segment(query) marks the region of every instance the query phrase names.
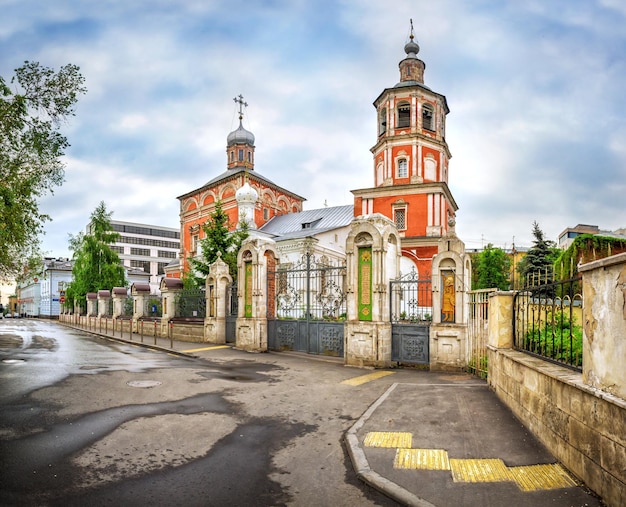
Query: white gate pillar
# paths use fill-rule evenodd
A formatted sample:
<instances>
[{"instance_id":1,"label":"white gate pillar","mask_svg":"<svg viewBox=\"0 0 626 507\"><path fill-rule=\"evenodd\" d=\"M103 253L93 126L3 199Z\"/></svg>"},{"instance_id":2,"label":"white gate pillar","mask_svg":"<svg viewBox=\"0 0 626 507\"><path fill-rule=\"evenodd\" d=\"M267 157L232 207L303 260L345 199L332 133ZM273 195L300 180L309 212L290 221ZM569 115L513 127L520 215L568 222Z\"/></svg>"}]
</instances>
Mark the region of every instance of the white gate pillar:
<instances>
[{"instance_id":1,"label":"white gate pillar","mask_svg":"<svg viewBox=\"0 0 626 507\"><path fill-rule=\"evenodd\" d=\"M213 343L226 343L226 331L227 299L232 281L232 277L229 272L229 267L221 258L221 254L218 253L218 258L214 263L210 265L206 281L206 312L204 324L204 340Z\"/></svg>"},{"instance_id":2,"label":"white gate pillar","mask_svg":"<svg viewBox=\"0 0 626 507\"><path fill-rule=\"evenodd\" d=\"M243 243L238 255L238 296L239 302L236 326L236 348L249 351L257 352L268 351L267 318L268 298L274 296L268 294L267 280L268 274L268 268L274 270L278 257L275 241L259 238L251 238Z\"/></svg>"},{"instance_id":3,"label":"white gate pillar","mask_svg":"<svg viewBox=\"0 0 626 507\"><path fill-rule=\"evenodd\" d=\"M433 318L430 330L430 370L464 370L468 362L467 329L469 313L469 299L468 292L471 288L471 263L470 256L465 251L465 244L456 236L454 218L450 218L448 232L438 241L438 253L434 256L432 264L432 282Z\"/></svg>"},{"instance_id":4,"label":"white gate pillar","mask_svg":"<svg viewBox=\"0 0 626 507\"><path fill-rule=\"evenodd\" d=\"M386 367L391 365L392 330L389 313L389 281L399 275L401 249L396 227L392 221L380 214L374 214L355 218L351 225L351 230L346 241L347 271L347 318L344 331L344 356L346 365Z\"/></svg>"}]
</instances>

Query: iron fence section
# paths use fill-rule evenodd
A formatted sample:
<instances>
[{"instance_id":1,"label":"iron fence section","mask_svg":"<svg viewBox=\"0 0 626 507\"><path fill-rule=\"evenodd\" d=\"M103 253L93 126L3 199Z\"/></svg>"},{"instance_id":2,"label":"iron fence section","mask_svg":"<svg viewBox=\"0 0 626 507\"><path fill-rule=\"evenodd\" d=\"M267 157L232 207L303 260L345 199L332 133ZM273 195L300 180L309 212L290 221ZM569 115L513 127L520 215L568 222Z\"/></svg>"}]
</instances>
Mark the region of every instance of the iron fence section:
<instances>
[{"instance_id":1,"label":"iron fence section","mask_svg":"<svg viewBox=\"0 0 626 507\"><path fill-rule=\"evenodd\" d=\"M495 288L474 290L468 292L469 298L468 346L468 363L467 368L469 372L481 378L486 379L488 374L488 360L487 351L488 329L488 303L490 294L498 290Z\"/></svg>"},{"instance_id":2,"label":"iron fence section","mask_svg":"<svg viewBox=\"0 0 626 507\"><path fill-rule=\"evenodd\" d=\"M125 316L132 316L134 312L134 302L132 297L127 297L124 301L124 303L122 307L122 315Z\"/></svg>"},{"instance_id":3,"label":"iron fence section","mask_svg":"<svg viewBox=\"0 0 626 507\"><path fill-rule=\"evenodd\" d=\"M157 317L162 317L163 312L162 297L161 295L151 295L144 300L144 307L143 316L146 317L156 318Z\"/></svg>"},{"instance_id":4,"label":"iron fence section","mask_svg":"<svg viewBox=\"0 0 626 507\"><path fill-rule=\"evenodd\" d=\"M203 289L186 289L177 294L175 301L176 311L175 313L176 317L195 318L204 318L206 314L206 291Z\"/></svg>"},{"instance_id":5,"label":"iron fence section","mask_svg":"<svg viewBox=\"0 0 626 507\"><path fill-rule=\"evenodd\" d=\"M417 273L414 269L399 279L390 281L390 314L391 322L395 324L418 324L422 323L426 324L432 322L432 280L419 280Z\"/></svg>"},{"instance_id":6,"label":"iron fence section","mask_svg":"<svg viewBox=\"0 0 626 507\"><path fill-rule=\"evenodd\" d=\"M567 280L552 282L525 288L514 296L513 324L515 345L517 349L533 354L580 371L582 370L582 311L583 307L582 276L577 276Z\"/></svg>"}]
</instances>

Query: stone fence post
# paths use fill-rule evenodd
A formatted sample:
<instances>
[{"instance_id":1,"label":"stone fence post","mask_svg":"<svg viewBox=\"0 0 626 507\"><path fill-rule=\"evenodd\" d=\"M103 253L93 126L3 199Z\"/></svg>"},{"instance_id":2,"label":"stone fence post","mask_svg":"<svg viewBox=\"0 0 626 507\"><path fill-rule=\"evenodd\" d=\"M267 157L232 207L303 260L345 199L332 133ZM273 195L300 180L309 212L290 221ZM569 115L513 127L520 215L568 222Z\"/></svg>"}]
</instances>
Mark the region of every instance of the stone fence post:
<instances>
[{"instance_id":1,"label":"stone fence post","mask_svg":"<svg viewBox=\"0 0 626 507\"><path fill-rule=\"evenodd\" d=\"M181 279L177 278L170 278L166 277L161 280L160 289L162 296L162 307L161 332L163 336L167 336L169 321L176 316L176 297L183 288L183 283Z\"/></svg>"},{"instance_id":2,"label":"stone fence post","mask_svg":"<svg viewBox=\"0 0 626 507\"><path fill-rule=\"evenodd\" d=\"M512 349L514 344L513 327L513 301L516 291L498 291L490 294L488 302L488 346L492 349Z\"/></svg>"},{"instance_id":3,"label":"stone fence post","mask_svg":"<svg viewBox=\"0 0 626 507\"><path fill-rule=\"evenodd\" d=\"M98 312L98 317L100 317L108 315L109 303L111 298L111 294L109 290L99 290L97 294L98 302L97 300Z\"/></svg>"},{"instance_id":4,"label":"stone fence post","mask_svg":"<svg viewBox=\"0 0 626 507\"><path fill-rule=\"evenodd\" d=\"M219 253L218 258L209 268L209 273L206 280L206 312L204 326L204 340L213 343L226 343L226 323L227 309L226 305L232 280L228 266L222 259Z\"/></svg>"},{"instance_id":5,"label":"stone fence post","mask_svg":"<svg viewBox=\"0 0 626 507\"><path fill-rule=\"evenodd\" d=\"M626 400L626 327L626 252L581 265L578 269L583 279L583 383L602 390Z\"/></svg>"},{"instance_id":6,"label":"stone fence post","mask_svg":"<svg viewBox=\"0 0 626 507\"><path fill-rule=\"evenodd\" d=\"M134 283L131 287L131 294L133 298L133 320L137 321L145 315L145 308L146 300L150 295L150 285L147 283Z\"/></svg>"},{"instance_id":7,"label":"stone fence post","mask_svg":"<svg viewBox=\"0 0 626 507\"><path fill-rule=\"evenodd\" d=\"M96 316L98 315L98 304L97 297L98 299L98 294L94 292L86 293L86 300L87 304L86 313L87 317ZM75 304L75 314L80 315L81 311L80 306Z\"/></svg>"},{"instance_id":8,"label":"stone fence post","mask_svg":"<svg viewBox=\"0 0 626 507\"><path fill-rule=\"evenodd\" d=\"M114 319L116 319L124 314L124 305L126 300L128 296L128 292L126 287L114 287L112 291L113 307L112 315Z\"/></svg>"}]
</instances>

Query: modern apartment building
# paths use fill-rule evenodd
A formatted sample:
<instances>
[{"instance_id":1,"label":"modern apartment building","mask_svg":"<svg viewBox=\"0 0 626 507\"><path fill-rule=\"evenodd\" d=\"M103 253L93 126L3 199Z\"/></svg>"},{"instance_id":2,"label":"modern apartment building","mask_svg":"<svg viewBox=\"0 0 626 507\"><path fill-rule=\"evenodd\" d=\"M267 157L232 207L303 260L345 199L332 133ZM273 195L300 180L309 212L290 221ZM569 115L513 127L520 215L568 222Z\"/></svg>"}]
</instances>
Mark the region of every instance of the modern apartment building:
<instances>
[{"instance_id":1,"label":"modern apartment building","mask_svg":"<svg viewBox=\"0 0 626 507\"><path fill-rule=\"evenodd\" d=\"M153 293L157 292L161 280L164 276L164 267L177 258L180 250L180 229L174 228L115 220L111 220L111 224L114 230L120 234L119 240L111 246L119 255L124 267L142 270L150 274L150 286Z\"/></svg>"}]
</instances>

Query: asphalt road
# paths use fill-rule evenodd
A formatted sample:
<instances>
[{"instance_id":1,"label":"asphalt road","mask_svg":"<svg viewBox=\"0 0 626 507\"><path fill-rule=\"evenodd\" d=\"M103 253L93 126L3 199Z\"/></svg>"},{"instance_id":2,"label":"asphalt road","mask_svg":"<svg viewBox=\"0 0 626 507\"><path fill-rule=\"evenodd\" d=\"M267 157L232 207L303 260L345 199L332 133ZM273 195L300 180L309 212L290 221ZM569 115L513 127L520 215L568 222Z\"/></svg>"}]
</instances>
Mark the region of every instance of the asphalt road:
<instances>
[{"instance_id":1,"label":"asphalt road","mask_svg":"<svg viewBox=\"0 0 626 507\"><path fill-rule=\"evenodd\" d=\"M46 321L1 319L0 324L0 504L5 505L262 506L344 506L397 505L391 500L357 480L342 440L343 434L392 383L407 380L417 372L405 371L354 387L340 382L367 372L311 357L280 354L250 354L230 349L218 349L197 353L202 357L190 359L102 339Z\"/></svg>"}]
</instances>

